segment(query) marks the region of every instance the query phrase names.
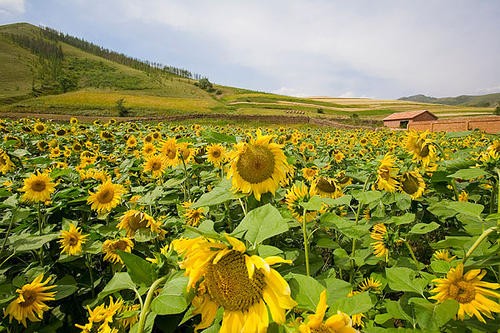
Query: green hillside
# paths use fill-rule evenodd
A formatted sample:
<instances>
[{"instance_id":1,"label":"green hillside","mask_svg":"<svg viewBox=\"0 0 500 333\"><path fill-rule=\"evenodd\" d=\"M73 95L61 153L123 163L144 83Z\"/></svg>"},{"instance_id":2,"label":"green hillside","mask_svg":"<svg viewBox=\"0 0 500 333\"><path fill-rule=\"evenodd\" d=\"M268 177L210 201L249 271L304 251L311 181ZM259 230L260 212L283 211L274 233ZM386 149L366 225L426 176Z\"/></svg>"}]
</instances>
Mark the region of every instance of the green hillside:
<instances>
[{"instance_id":1,"label":"green hillside","mask_svg":"<svg viewBox=\"0 0 500 333\"><path fill-rule=\"evenodd\" d=\"M492 114L494 107L446 106L405 101L385 101L368 99L316 98L298 98L217 85L188 70L132 58L81 39L61 33L49 28L40 28L27 23L0 25L0 112L12 116L52 114L90 116L115 116L124 115L120 110L125 110L127 116L162 116L205 113L240 115L264 115L283 117L298 116L327 118L349 123L361 124L367 120L377 121L394 112L427 109L444 117Z\"/></svg>"},{"instance_id":2,"label":"green hillside","mask_svg":"<svg viewBox=\"0 0 500 333\"><path fill-rule=\"evenodd\" d=\"M430 103L450 105L475 106L473 107L491 107L500 104L500 93L495 93L493 94L479 95L475 96L467 95L462 95L455 97L450 97L438 98L426 96L421 94L407 97L403 97L398 100L426 103Z\"/></svg>"}]
</instances>

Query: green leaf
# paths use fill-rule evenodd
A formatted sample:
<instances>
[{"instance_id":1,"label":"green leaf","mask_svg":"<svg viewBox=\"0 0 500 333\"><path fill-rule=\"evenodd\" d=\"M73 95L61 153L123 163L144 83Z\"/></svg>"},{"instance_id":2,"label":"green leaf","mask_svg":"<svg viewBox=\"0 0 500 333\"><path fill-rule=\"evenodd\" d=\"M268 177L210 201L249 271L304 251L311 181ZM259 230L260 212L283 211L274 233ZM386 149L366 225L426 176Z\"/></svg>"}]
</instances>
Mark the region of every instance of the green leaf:
<instances>
[{"instance_id":1,"label":"green leaf","mask_svg":"<svg viewBox=\"0 0 500 333\"><path fill-rule=\"evenodd\" d=\"M101 299L108 295L124 289L134 290L136 286L127 272L116 272L111 279L99 294L97 299Z\"/></svg>"},{"instance_id":2,"label":"green leaf","mask_svg":"<svg viewBox=\"0 0 500 333\"><path fill-rule=\"evenodd\" d=\"M440 226L439 224L435 222L432 222L428 224L424 223L419 223L415 224L409 232L411 234L426 234L430 232L439 228Z\"/></svg>"},{"instance_id":3,"label":"green leaf","mask_svg":"<svg viewBox=\"0 0 500 333\"><path fill-rule=\"evenodd\" d=\"M240 198L243 195L239 194L233 193L231 189L231 182L225 179L219 184L209 192L203 194L197 201L192 204L191 208L197 208L207 206L211 206L223 203L232 200Z\"/></svg>"},{"instance_id":4,"label":"green leaf","mask_svg":"<svg viewBox=\"0 0 500 333\"><path fill-rule=\"evenodd\" d=\"M160 198L164 193L162 187L160 186L156 186L152 191L148 192L137 201L139 204L144 205L154 205L156 200Z\"/></svg>"},{"instance_id":5,"label":"green leaf","mask_svg":"<svg viewBox=\"0 0 500 333\"><path fill-rule=\"evenodd\" d=\"M478 217L479 217L481 213L484 209L483 205L467 202L449 201L451 202L448 202L448 207L452 209L457 213Z\"/></svg>"},{"instance_id":6,"label":"green leaf","mask_svg":"<svg viewBox=\"0 0 500 333\"><path fill-rule=\"evenodd\" d=\"M360 202L360 204L365 205L369 204L382 198L382 192L378 191L366 191L364 192L359 192L354 194L354 198Z\"/></svg>"},{"instance_id":7,"label":"green leaf","mask_svg":"<svg viewBox=\"0 0 500 333\"><path fill-rule=\"evenodd\" d=\"M236 142L236 137L232 135L229 135L212 131L208 130L204 131L203 131L201 135L205 140L206 141L210 143L230 143L235 144Z\"/></svg>"},{"instance_id":8,"label":"green leaf","mask_svg":"<svg viewBox=\"0 0 500 333\"><path fill-rule=\"evenodd\" d=\"M270 204L265 205L254 209L247 214L233 232L232 236L241 236L244 232L244 238L256 246L266 239L282 233L288 231L288 225L286 221L275 207Z\"/></svg>"},{"instance_id":9,"label":"green leaf","mask_svg":"<svg viewBox=\"0 0 500 333\"><path fill-rule=\"evenodd\" d=\"M333 303L336 299L341 298L347 296L352 289L352 285L350 283L340 279L334 278L329 278L322 281L326 286L327 292L327 304Z\"/></svg>"},{"instance_id":10,"label":"green leaf","mask_svg":"<svg viewBox=\"0 0 500 333\"><path fill-rule=\"evenodd\" d=\"M445 236L445 239L431 245L434 249L451 248L453 248L464 249L467 243L471 243L473 241L470 236Z\"/></svg>"},{"instance_id":11,"label":"green leaf","mask_svg":"<svg viewBox=\"0 0 500 333\"><path fill-rule=\"evenodd\" d=\"M391 224L400 225L407 224L411 223L415 221L415 214L411 213L405 213L404 215L400 216L391 216L387 221L383 222L387 224Z\"/></svg>"},{"instance_id":12,"label":"green leaf","mask_svg":"<svg viewBox=\"0 0 500 333\"><path fill-rule=\"evenodd\" d=\"M454 173L448 176L448 177L458 179L469 180L483 176L488 175L488 172L484 171L483 169L477 168L470 168L468 169L461 169Z\"/></svg>"},{"instance_id":13,"label":"green leaf","mask_svg":"<svg viewBox=\"0 0 500 333\"><path fill-rule=\"evenodd\" d=\"M57 286L52 290L56 292L55 296L55 300L59 300L69 296L71 295L78 290L77 283L73 276L67 275L54 283Z\"/></svg>"},{"instance_id":14,"label":"green leaf","mask_svg":"<svg viewBox=\"0 0 500 333\"><path fill-rule=\"evenodd\" d=\"M163 286L162 290L158 296L152 301L151 306L151 310L157 314L162 315L176 314L184 311L187 307L188 303L184 294L188 281L188 277L180 276L169 281Z\"/></svg>"},{"instance_id":15,"label":"green leaf","mask_svg":"<svg viewBox=\"0 0 500 333\"><path fill-rule=\"evenodd\" d=\"M138 256L134 254L122 251L117 251L120 257L123 261L131 278L136 284L141 285L150 286L156 278L156 274L151 264L145 260Z\"/></svg>"},{"instance_id":16,"label":"green leaf","mask_svg":"<svg viewBox=\"0 0 500 333\"><path fill-rule=\"evenodd\" d=\"M11 246L18 252L28 251L40 249L43 245L49 242L58 238L60 233L52 233L40 236L35 236L24 234L11 236L9 239L11 242Z\"/></svg>"},{"instance_id":17,"label":"green leaf","mask_svg":"<svg viewBox=\"0 0 500 333\"><path fill-rule=\"evenodd\" d=\"M370 225L366 224L356 224L352 221L344 217L341 217L333 213L326 213L321 217L320 222L324 225L329 227L333 226L340 232L346 236L352 239L359 239L368 234L368 230L370 229Z\"/></svg>"},{"instance_id":18,"label":"green leaf","mask_svg":"<svg viewBox=\"0 0 500 333\"><path fill-rule=\"evenodd\" d=\"M421 298L412 298L408 300L410 304L415 304L415 313L417 322L422 329L427 330L433 330L437 331L449 321L453 319L457 313L459 306L458 302L455 300L449 299L439 304L433 303Z\"/></svg>"},{"instance_id":19,"label":"green leaf","mask_svg":"<svg viewBox=\"0 0 500 333\"><path fill-rule=\"evenodd\" d=\"M272 256L277 256L283 254L283 252L282 250L278 248L273 246L260 244L257 249L258 251L259 256L266 258Z\"/></svg>"},{"instance_id":20,"label":"green leaf","mask_svg":"<svg viewBox=\"0 0 500 333\"><path fill-rule=\"evenodd\" d=\"M385 303L386 309L389 314L395 319L399 319L406 320L410 322L413 322L414 320L411 316L407 314L405 310L401 307L400 301L396 301L388 300Z\"/></svg>"},{"instance_id":21,"label":"green leaf","mask_svg":"<svg viewBox=\"0 0 500 333\"><path fill-rule=\"evenodd\" d=\"M433 272L442 274L446 273L451 269L452 265L451 263L443 260L434 260L436 261L432 261L430 265L432 269Z\"/></svg>"},{"instance_id":22,"label":"green leaf","mask_svg":"<svg viewBox=\"0 0 500 333\"><path fill-rule=\"evenodd\" d=\"M419 294L423 294L423 292L429 281L423 278L417 278L414 270L404 267L392 267L390 268L386 268L386 274L389 286L392 290L397 291L414 292Z\"/></svg>"},{"instance_id":23,"label":"green leaf","mask_svg":"<svg viewBox=\"0 0 500 333\"><path fill-rule=\"evenodd\" d=\"M309 277L305 275L290 273L285 278L287 279L291 289L292 298L298 303L297 308L303 310L307 310L313 312L315 312L317 305L319 301L321 292L325 289L315 278Z\"/></svg>"},{"instance_id":24,"label":"green leaf","mask_svg":"<svg viewBox=\"0 0 500 333\"><path fill-rule=\"evenodd\" d=\"M361 313L364 313L371 309L374 305L370 297L368 292L363 292L350 297L344 296L346 297L336 299L331 305L330 303L329 315L337 313L337 311L341 311L350 315Z\"/></svg>"}]
</instances>

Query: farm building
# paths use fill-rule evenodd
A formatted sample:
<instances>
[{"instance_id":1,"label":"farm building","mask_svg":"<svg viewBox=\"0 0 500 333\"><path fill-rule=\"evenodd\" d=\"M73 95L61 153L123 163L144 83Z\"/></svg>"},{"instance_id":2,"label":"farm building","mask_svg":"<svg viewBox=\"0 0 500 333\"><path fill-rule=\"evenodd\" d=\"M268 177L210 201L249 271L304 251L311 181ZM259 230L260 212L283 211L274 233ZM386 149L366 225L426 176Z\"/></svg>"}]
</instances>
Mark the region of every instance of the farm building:
<instances>
[{"instance_id":1,"label":"farm building","mask_svg":"<svg viewBox=\"0 0 500 333\"><path fill-rule=\"evenodd\" d=\"M420 110L418 111L411 111L394 113L388 116L383 119L384 126L391 128L402 128L406 129L410 123L421 121L433 121L439 118L427 110Z\"/></svg>"}]
</instances>

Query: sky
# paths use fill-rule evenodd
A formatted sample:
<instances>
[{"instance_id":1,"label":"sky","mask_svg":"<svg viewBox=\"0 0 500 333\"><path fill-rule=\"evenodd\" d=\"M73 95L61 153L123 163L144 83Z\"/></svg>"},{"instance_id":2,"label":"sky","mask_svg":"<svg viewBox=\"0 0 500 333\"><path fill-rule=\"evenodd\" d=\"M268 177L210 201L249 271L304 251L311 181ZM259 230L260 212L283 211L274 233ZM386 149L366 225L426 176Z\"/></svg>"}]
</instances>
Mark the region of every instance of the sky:
<instances>
[{"instance_id":1,"label":"sky","mask_svg":"<svg viewBox=\"0 0 500 333\"><path fill-rule=\"evenodd\" d=\"M132 57L187 69L205 76L213 83L255 90L295 96L364 97L391 99L418 94L436 97L456 96L464 94L475 95L500 92L500 0L494 0L296 0L31 0L0 0L0 24L23 22L50 27Z\"/></svg>"}]
</instances>

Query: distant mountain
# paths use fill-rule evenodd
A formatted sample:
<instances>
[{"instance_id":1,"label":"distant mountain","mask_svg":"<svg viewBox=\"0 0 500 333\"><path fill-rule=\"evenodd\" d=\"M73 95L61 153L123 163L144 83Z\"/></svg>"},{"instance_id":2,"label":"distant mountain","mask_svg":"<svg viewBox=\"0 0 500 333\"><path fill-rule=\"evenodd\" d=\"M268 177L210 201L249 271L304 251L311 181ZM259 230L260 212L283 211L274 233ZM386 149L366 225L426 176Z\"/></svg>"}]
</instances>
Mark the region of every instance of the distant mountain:
<instances>
[{"instance_id":1,"label":"distant mountain","mask_svg":"<svg viewBox=\"0 0 500 333\"><path fill-rule=\"evenodd\" d=\"M467 95L462 95L455 97L449 97L439 98L427 96L421 94L405 97L399 98L399 100L426 103L453 105L471 106L478 107L491 107L495 106L500 103L500 93L495 93L493 94L479 95L475 96Z\"/></svg>"}]
</instances>

